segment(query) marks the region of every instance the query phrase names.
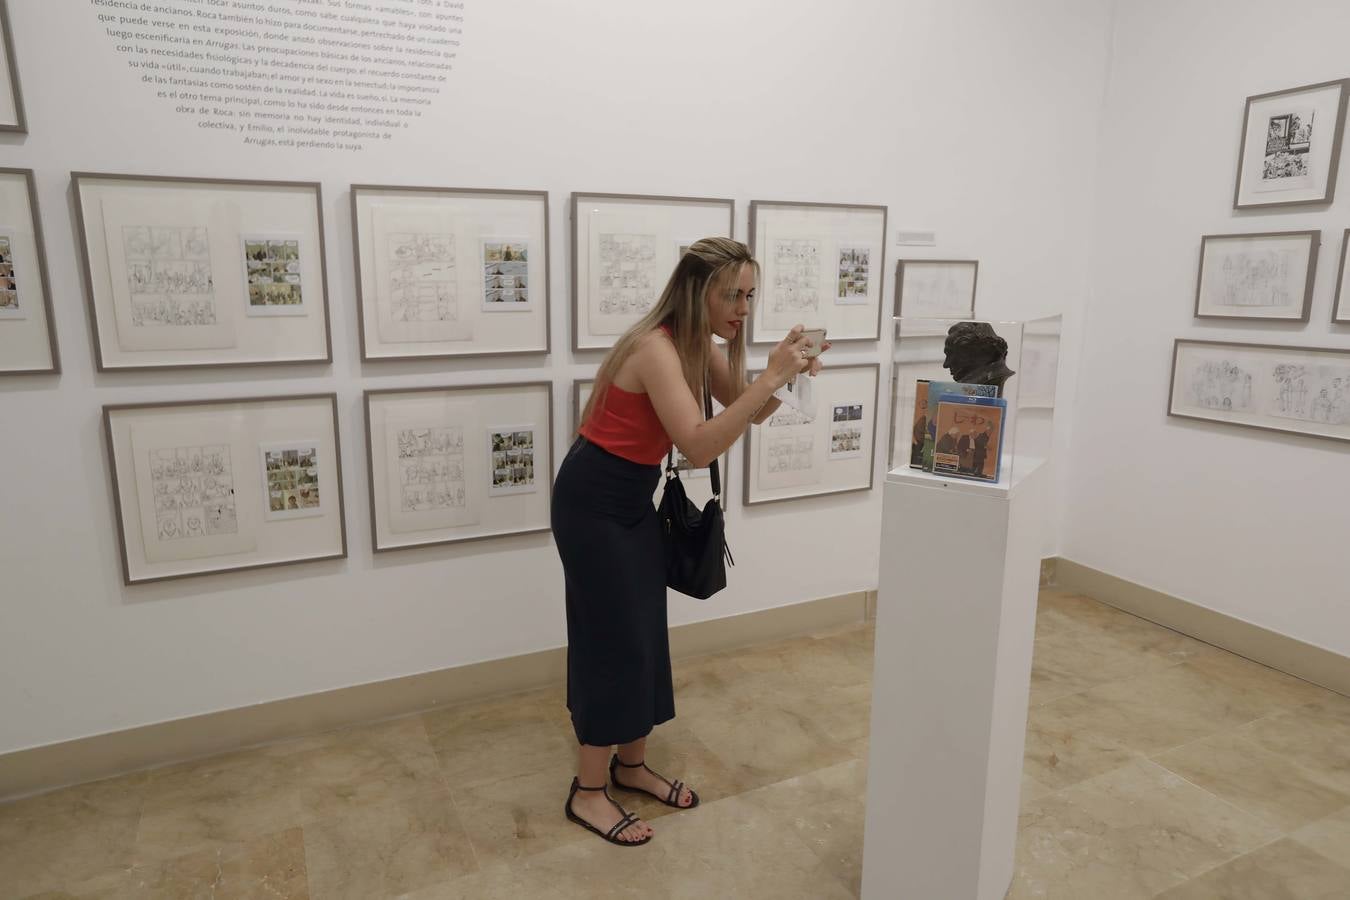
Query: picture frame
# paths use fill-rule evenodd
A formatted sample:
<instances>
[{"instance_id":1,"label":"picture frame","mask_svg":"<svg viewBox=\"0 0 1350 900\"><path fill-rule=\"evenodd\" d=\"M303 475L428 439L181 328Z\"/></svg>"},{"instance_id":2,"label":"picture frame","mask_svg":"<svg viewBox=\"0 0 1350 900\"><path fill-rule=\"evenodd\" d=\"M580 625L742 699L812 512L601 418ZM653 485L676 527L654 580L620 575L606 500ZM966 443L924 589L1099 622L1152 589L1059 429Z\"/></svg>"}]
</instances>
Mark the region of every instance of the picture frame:
<instances>
[{"instance_id":1,"label":"picture frame","mask_svg":"<svg viewBox=\"0 0 1350 900\"><path fill-rule=\"evenodd\" d=\"M102 414L124 584L129 585L343 558L347 552L337 401L335 392L105 405ZM269 509L269 496L278 500Z\"/></svg>"},{"instance_id":2,"label":"picture frame","mask_svg":"<svg viewBox=\"0 0 1350 900\"><path fill-rule=\"evenodd\" d=\"M322 193L319 182L281 181L73 172L71 176L89 320L98 372L330 364L332 357ZM297 235L299 259L251 264L243 237L271 233ZM260 284L254 284L250 275L287 289L286 303L303 298L302 314L275 318L250 315L250 306L265 306L277 299Z\"/></svg>"},{"instance_id":3,"label":"picture frame","mask_svg":"<svg viewBox=\"0 0 1350 900\"><path fill-rule=\"evenodd\" d=\"M1349 79L1340 79L1251 96L1246 99L1234 194L1234 210L1331 203L1334 198L1343 134Z\"/></svg>"},{"instance_id":4,"label":"picture frame","mask_svg":"<svg viewBox=\"0 0 1350 900\"><path fill-rule=\"evenodd\" d=\"M0 375L60 374L61 367L46 250L33 169L0 167Z\"/></svg>"},{"instance_id":5,"label":"picture frame","mask_svg":"<svg viewBox=\"0 0 1350 900\"><path fill-rule=\"evenodd\" d=\"M1333 324L1350 324L1350 300L1346 300L1348 292L1347 279L1350 275L1347 269L1347 250L1350 250L1350 227L1343 232L1341 252L1337 272L1337 278L1333 305L1332 320Z\"/></svg>"},{"instance_id":6,"label":"picture frame","mask_svg":"<svg viewBox=\"0 0 1350 900\"><path fill-rule=\"evenodd\" d=\"M1321 232L1317 230L1206 235L1201 239L1194 312L1196 319L1256 319L1278 321L1307 322L1310 316L1317 259L1321 242Z\"/></svg>"},{"instance_id":7,"label":"picture frame","mask_svg":"<svg viewBox=\"0 0 1350 900\"><path fill-rule=\"evenodd\" d=\"M570 202L571 242L571 297L572 349L577 352L608 349L657 302L683 251L691 242L708 236L734 237L735 200L712 198L589 192L573 192Z\"/></svg>"},{"instance_id":8,"label":"picture frame","mask_svg":"<svg viewBox=\"0 0 1350 900\"><path fill-rule=\"evenodd\" d=\"M372 544L375 553L548 532L554 462L552 381L530 381L475 385L424 386L366 390L364 394L366 455L369 485Z\"/></svg>"},{"instance_id":9,"label":"picture frame","mask_svg":"<svg viewBox=\"0 0 1350 900\"><path fill-rule=\"evenodd\" d=\"M549 199L548 191L355 184L350 189L360 348L362 361L500 357L547 354L551 351Z\"/></svg>"},{"instance_id":10,"label":"picture frame","mask_svg":"<svg viewBox=\"0 0 1350 900\"><path fill-rule=\"evenodd\" d=\"M743 503L747 507L784 501L871 490L874 485L875 456L879 415L879 363L829 367L815 377L816 415L810 420L784 404L762 425L752 425L743 442ZM781 434L764 435L770 429L781 430Z\"/></svg>"},{"instance_id":11,"label":"picture frame","mask_svg":"<svg viewBox=\"0 0 1350 900\"><path fill-rule=\"evenodd\" d=\"M749 213L750 248L762 266L762 281L751 317L748 342L757 345L776 344L798 322L809 328L825 328L832 344L880 340L888 208L883 205L845 204L753 200Z\"/></svg>"},{"instance_id":12,"label":"picture frame","mask_svg":"<svg viewBox=\"0 0 1350 900\"><path fill-rule=\"evenodd\" d=\"M15 46L8 7L8 0L0 0L0 50L4 55L4 65L0 65L0 76L7 82L0 86L0 132L23 134L28 134L25 110L16 57Z\"/></svg>"},{"instance_id":13,"label":"picture frame","mask_svg":"<svg viewBox=\"0 0 1350 900\"><path fill-rule=\"evenodd\" d=\"M1214 422L1270 432L1280 432L1350 442L1350 349L1186 339L1174 340L1167 415L1171 417Z\"/></svg>"},{"instance_id":14,"label":"picture frame","mask_svg":"<svg viewBox=\"0 0 1350 900\"><path fill-rule=\"evenodd\" d=\"M710 467L693 468L679 450L674 448L675 461L688 497L700 509L713 497L710 473ZM571 392L572 402L572 425L573 437L577 434L581 421L581 416L595 382L591 379L574 379ZM719 458L719 474L722 488L719 504L724 510L728 508L728 498L730 494L730 472L731 448ZM665 479L664 475L665 465L664 459L661 464L663 474L653 498L654 504L658 505L664 489ZM723 409L714 397L713 402L714 416Z\"/></svg>"},{"instance_id":15,"label":"picture frame","mask_svg":"<svg viewBox=\"0 0 1350 900\"><path fill-rule=\"evenodd\" d=\"M962 259L902 259L897 261L894 316L973 319L975 315L975 303L978 278L978 260Z\"/></svg>"}]
</instances>

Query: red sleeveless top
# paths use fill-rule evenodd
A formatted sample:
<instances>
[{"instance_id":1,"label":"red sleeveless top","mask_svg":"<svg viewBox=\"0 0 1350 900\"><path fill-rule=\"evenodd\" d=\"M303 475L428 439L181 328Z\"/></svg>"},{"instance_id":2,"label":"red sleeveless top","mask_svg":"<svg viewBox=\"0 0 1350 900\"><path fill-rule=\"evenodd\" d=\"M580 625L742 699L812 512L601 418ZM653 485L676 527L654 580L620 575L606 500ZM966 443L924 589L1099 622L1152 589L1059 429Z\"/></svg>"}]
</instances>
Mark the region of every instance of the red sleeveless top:
<instances>
[{"instance_id":1,"label":"red sleeveless top","mask_svg":"<svg viewBox=\"0 0 1350 900\"><path fill-rule=\"evenodd\" d=\"M662 463L673 445L646 393L629 392L611 383L601 401L592 409L591 414L578 430L581 435L606 451L633 462L645 465L658 465Z\"/></svg>"}]
</instances>

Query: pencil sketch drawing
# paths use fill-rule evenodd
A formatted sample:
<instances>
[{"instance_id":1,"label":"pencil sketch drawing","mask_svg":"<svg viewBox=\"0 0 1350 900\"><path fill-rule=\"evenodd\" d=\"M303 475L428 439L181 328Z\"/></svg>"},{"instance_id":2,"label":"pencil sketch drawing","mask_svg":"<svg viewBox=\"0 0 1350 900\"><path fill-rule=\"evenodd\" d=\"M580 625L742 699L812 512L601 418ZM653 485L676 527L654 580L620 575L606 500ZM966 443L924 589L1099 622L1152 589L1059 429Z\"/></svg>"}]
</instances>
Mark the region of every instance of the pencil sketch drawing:
<instances>
[{"instance_id":1,"label":"pencil sketch drawing","mask_svg":"<svg viewBox=\"0 0 1350 900\"><path fill-rule=\"evenodd\" d=\"M974 282L976 267L971 263L956 263L907 261L902 270L903 281L900 299L900 314L910 317L972 317L974 308Z\"/></svg>"},{"instance_id":2,"label":"pencil sketch drawing","mask_svg":"<svg viewBox=\"0 0 1350 900\"><path fill-rule=\"evenodd\" d=\"M1228 411L1250 411L1254 409L1254 389L1256 380L1251 370L1241 363L1225 358L1197 361L1189 371L1185 389L1186 402L1189 406Z\"/></svg>"},{"instance_id":3,"label":"pencil sketch drawing","mask_svg":"<svg viewBox=\"0 0 1350 900\"><path fill-rule=\"evenodd\" d=\"M1350 425L1350 367L1291 363L1276 363L1271 370L1274 389L1270 415L1315 423L1335 425Z\"/></svg>"},{"instance_id":4,"label":"pencil sketch drawing","mask_svg":"<svg viewBox=\"0 0 1350 900\"><path fill-rule=\"evenodd\" d=\"M208 229L200 226L137 226L122 227L123 248L131 302L130 324L135 328L212 326L218 323L210 258Z\"/></svg>"},{"instance_id":5,"label":"pencil sketch drawing","mask_svg":"<svg viewBox=\"0 0 1350 900\"><path fill-rule=\"evenodd\" d=\"M814 443L814 434L796 435L789 435L766 438L766 458L765 469L766 473L798 472L810 470L814 467L815 452Z\"/></svg>"},{"instance_id":6,"label":"pencil sketch drawing","mask_svg":"<svg viewBox=\"0 0 1350 900\"><path fill-rule=\"evenodd\" d=\"M773 242L772 255L774 276L770 296L770 311L776 313L816 313L819 307L821 242L816 239L777 239Z\"/></svg>"},{"instance_id":7,"label":"pencil sketch drawing","mask_svg":"<svg viewBox=\"0 0 1350 900\"><path fill-rule=\"evenodd\" d=\"M150 449L148 453L157 537L160 542L238 533L238 525L235 505L234 482L229 446L221 444Z\"/></svg>"},{"instance_id":8,"label":"pencil sketch drawing","mask_svg":"<svg viewBox=\"0 0 1350 900\"><path fill-rule=\"evenodd\" d=\"M462 426L401 427L396 434L400 491L399 508L404 513L465 509L467 502L464 457L464 430Z\"/></svg>"},{"instance_id":9,"label":"pencil sketch drawing","mask_svg":"<svg viewBox=\"0 0 1350 900\"><path fill-rule=\"evenodd\" d=\"M1217 277L1205 279L1209 289L1207 299L1212 305L1235 307L1277 307L1300 306L1302 302L1305 274L1298 248L1289 246L1260 249L1255 248L1218 250L1222 260Z\"/></svg>"},{"instance_id":10,"label":"pencil sketch drawing","mask_svg":"<svg viewBox=\"0 0 1350 900\"><path fill-rule=\"evenodd\" d=\"M599 233L596 260L599 287L598 313L603 316L630 316L636 318L646 314L656 302L659 279L656 256L657 235L651 234L620 233Z\"/></svg>"},{"instance_id":11,"label":"pencil sketch drawing","mask_svg":"<svg viewBox=\"0 0 1350 900\"><path fill-rule=\"evenodd\" d=\"M393 322L422 323L454 322L459 320L456 274L456 247L454 234L414 232L393 232L388 235L387 254L389 280L390 316Z\"/></svg>"}]
</instances>

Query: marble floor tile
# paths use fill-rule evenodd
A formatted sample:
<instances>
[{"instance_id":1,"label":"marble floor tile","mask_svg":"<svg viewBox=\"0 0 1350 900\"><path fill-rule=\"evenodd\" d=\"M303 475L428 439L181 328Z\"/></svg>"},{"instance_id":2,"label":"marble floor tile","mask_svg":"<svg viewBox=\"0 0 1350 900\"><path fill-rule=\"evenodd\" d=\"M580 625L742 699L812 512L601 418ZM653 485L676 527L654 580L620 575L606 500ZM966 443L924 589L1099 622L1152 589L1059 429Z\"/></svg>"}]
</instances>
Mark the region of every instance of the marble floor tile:
<instances>
[{"instance_id":1,"label":"marble floor tile","mask_svg":"<svg viewBox=\"0 0 1350 900\"><path fill-rule=\"evenodd\" d=\"M1235 734L1224 732L1154 756L1154 761L1213 794L1287 832L1350 805L1350 796L1316 774Z\"/></svg>"},{"instance_id":2,"label":"marble floor tile","mask_svg":"<svg viewBox=\"0 0 1350 900\"><path fill-rule=\"evenodd\" d=\"M80 900L255 900L260 897L281 900L308 900L311 896L308 883L303 835L299 827L220 849L199 851L171 860L140 863L114 873L72 885L59 893L38 895L30 900L54 900L58 897Z\"/></svg>"},{"instance_id":3,"label":"marble floor tile","mask_svg":"<svg viewBox=\"0 0 1350 900\"><path fill-rule=\"evenodd\" d=\"M1133 677L1154 670L1177 664L1170 660L1127 645L1105 634L1084 630L1078 632L1055 634L1035 639L1032 672L1032 706L1038 706L1055 699L1084 691L1101 684Z\"/></svg>"},{"instance_id":4,"label":"marble floor tile","mask_svg":"<svg viewBox=\"0 0 1350 900\"><path fill-rule=\"evenodd\" d=\"M1124 766L1138 759L1141 755L1113 737L1082 726L1078 716L1056 704L1031 708L1028 715L1023 772L1046 791L1058 790Z\"/></svg>"},{"instance_id":5,"label":"marble floor tile","mask_svg":"<svg viewBox=\"0 0 1350 900\"><path fill-rule=\"evenodd\" d=\"M1180 664L1132 678L1101 685L1084 692L1059 699L1045 705L1064 726L1076 732L1081 740L1099 743L1111 742L1146 754L1169 749L1221 731L1247 724L1271 711L1268 703L1195 668L1193 663Z\"/></svg>"},{"instance_id":6,"label":"marble floor tile","mask_svg":"<svg viewBox=\"0 0 1350 900\"><path fill-rule=\"evenodd\" d=\"M1330 816L1308 824L1289 835L1292 839L1334 861L1344 864L1350 860L1350 806Z\"/></svg>"},{"instance_id":7,"label":"marble floor tile","mask_svg":"<svg viewBox=\"0 0 1350 900\"><path fill-rule=\"evenodd\" d=\"M1294 900L1343 900L1350 895L1350 869L1335 863L1290 840L1285 839L1274 842L1207 872L1185 884L1160 894L1158 900Z\"/></svg>"},{"instance_id":8,"label":"marble floor tile","mask_svg":"<svg viewBox=\"0 0 1350 900\"><path fill-rule=\"evenodd\" d=\"M837 739L789 694L779 696L764 694L752 700L725 702L711 706L688 723L693 731L727 767L740 784L748 789L767 785L808 772L850 761L855 755L848 741Z\"/></svg>"},{"instance_id":9,"label":"marble floor tile","mask_svg":"<svg viewBox=\"0 0 1350 900\"><path fill-rule=\"evenodd\" d=\"M469 837L480 867L488 868L498 864L513 863L583 839L601 840L565 818L563 811L571 782L575 774L575 761L555 761L551 766L523 770L515 776L468 787L453 788L451 792L460 821ZM628 800L616 797L625 806Z\"/></svg>"},{"instance_id":10,"label":"marble floor tile","mask_svg":"<svg viewBox=\"0 0 1350 900\"><path fill-rule=\"evenodd\" d=\"M431 745L441 763L443 776L453 790L513 777L522 773L555 766L559 760L575 760L577 745L565 706L558 703L556 694L544 691L534 691L501 698L451 707L422 715Z\"/></svg>"},{"instance_id":11,"label":"marble floor tile","mask_svg":"<svg viewBox=\"0 0 1350 900\"><path fill-rule=\"evenodd\" d=\"M1038 637L1041 633L1090 633L1108 636L1133 649L1174 663L1178 663L1223 651L1144 619L1079 594L1043 589L1039 597L1037 620Z\"/></svg>"},{"instance_id":12,"label":"marble floor tile","mask_svg":"<svg viewBox=\"0 0 1350 900\"><path fill-rule=\"evenodd\" d=\"M1200 656L1187 664L1204 677L1224 686L1231 692L1241 694L1247 702L1261 709L1263 715L1272 713L1308 703L1325 702L1336 696L1333 692L1228 652L1217 651Z\"/></svg>"},{"instance_id":13,"label":"marble floor tile","mask_svg":"<svg viewBox=\"0 0 1350 900\"><path fill-rule=\"evenodd\" d=\"M1148 898L1280 836L1278 830L1217 798L1163 768L1140 760L1117 770L1023 805L1012 898L1094 898Z\"/></svg>"},{"instance_id":14,"label":"marble floor tile","mask_svg":"<svg viewBox=\"0 0 1350 900\"><path fill-rule=\"evenodd\" d=\"M151 772L136 841L137 860L169 859L199 850L246 842L259 833L270 833L441 787L440 769L420 718L408 717L161 769Z\"/></svg>"},{"instance_id":15,"label":"marble floor tile","mask_svg":"<svg viewBox=\"0 0 1350 900\"><path fill-rule=\"evenodd\" d=\"M66 788L0 806L0 883L11 896L28 896L127 868L133 863L136 834L144 797L146 775L138 774Z\"/></svg>"},{"instance_id":16,"label":"marble floor tile","mask_svg":"<svg viewBox=\"0 0 1350 900\"><path fill-rule=\"evenodd\" d=\"M1337 696L1330 702L1312 703L1259 719L1239 729L1237 734L1266 751L1315 773L1318 777L1344 791L1350 791L1350 699Z\"/></svg>"},{"instance_id":17,"label":"marble floor tile","mask_svg":"<svg viewBox=\"0 0 1350 900\"><path fill-rule=\"evenodd\" d=\"M647 862L654 874L654 884L661 885L662 896L703 900L710 897L771 897L777 900L834 900L857 896L833 873L837 867L826 862L802 841L792 818L773 814L743 796L728 798L663 820L658 836L648 848Z\"/></svg>"},{"instance_id":18,"label":"marble floor tile","mask_svg":"<svg viewBox=\"0 0 1350 900\"><path fill-rule=\"evenodd\" d=\"M311 889L315 898L348 898L352 900L396 896L415 889L470 874L478 870L475 853L448 791L440 790L364 809L354 814L311 822L304 827L304 844Z\"/></svg>"},{"instance_id":19,"label":"marble floor tile","mask_svg":"<svg viewBox=\"0 0 1350 900\"><path fill-rule=\"evenodd\" d=\"M861 891L863 836L865 817L866 768L864 762L854 761L804 775L747 793L741 799L766 812L782 825L789 825L800 839L832 874L856 895Z\"/></svg>"}]
</instances>

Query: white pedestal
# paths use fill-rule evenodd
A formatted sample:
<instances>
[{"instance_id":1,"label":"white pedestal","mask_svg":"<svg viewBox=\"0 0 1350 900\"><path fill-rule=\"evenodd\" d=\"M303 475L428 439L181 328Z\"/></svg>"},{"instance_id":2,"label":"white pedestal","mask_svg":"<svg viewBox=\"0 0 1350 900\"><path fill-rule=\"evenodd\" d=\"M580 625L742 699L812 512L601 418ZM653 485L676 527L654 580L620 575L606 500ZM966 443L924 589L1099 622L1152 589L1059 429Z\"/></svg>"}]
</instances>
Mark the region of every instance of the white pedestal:
<instances>
[{"instance_id":1,"label":"white pedestal","mask_svg":"<svg viewBox=\"0 0 1350 900\"><path fill-rule=\"evenodd\" d=\"M1011 488L900 470L889 473L885 487L862 884L862 900L990 900L1006 896L1013 873L1044 511L1045 467L1023 475Z\"/></svg>"}]
</instances>

